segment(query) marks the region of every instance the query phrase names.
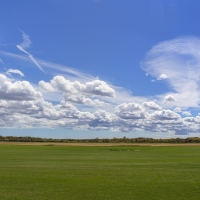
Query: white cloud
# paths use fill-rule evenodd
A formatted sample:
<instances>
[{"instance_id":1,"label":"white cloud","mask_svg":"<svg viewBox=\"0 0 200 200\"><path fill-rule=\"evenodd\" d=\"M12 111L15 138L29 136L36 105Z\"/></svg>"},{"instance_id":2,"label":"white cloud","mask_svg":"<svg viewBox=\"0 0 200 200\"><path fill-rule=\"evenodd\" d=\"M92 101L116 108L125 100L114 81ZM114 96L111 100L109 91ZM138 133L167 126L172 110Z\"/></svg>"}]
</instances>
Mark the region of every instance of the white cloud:
<instances>
[{"instance_id":1,"label":"white cloud","mask_svg":"<svg viewBox=\"0 0 200 200\"><path fill-rule=\"evenodd\" d=\"M38 59L37 57L37 61L41 67L49 69L48 70L48 73L53 74L63 74L63 76L68 77L71 81L74 80L74 81L78 79L79 80L85 81L92 80L95 78L87 74L81 72L77 70L64 65L59 65L61 64L54 63L44 60ZM32 65L32 62L27 56L21 55L16 54L0 50L0 54L4 56L8 57L11 59L15 59L18 61L22 61L26 63L28 67L31 62Z\"/></svg>"},{"instance_id":2,"label":"white cloud","mask_svg":"<svg viewBox=\"0 0 200 200\"><path fill-rule=\"evenodd\" d=\"M144 101L143 106L151 110L160 110L163 109L154 102L145 102Z\"/></svg>"},{"instance_id":3,"label":"white cloud","mask_svg":"<svg viewBox=\"0 0 200 200\"><path fill-rule=\"evenodd\" d=\"M95 79L95 78L72 68L41 60L35 60L39 66L49 70L54 77L52 80L46 82L42 80L39 83L39 88L27 81L18 81L6 77L6 74L16 74L23 76L22 72L18 70L10 69L4 74L0 74L0 127L46 127L51 128L60 127L73 129L116 130L125 132L136 130L154 132L167 132L179 134L184 134L190 132L200 132L200 117L181 117L178 113L182 112L183 115L192 116L188 111L183 111L192 106L197 107L200 102L199 85L200 72L199 67L199 49L200 43L198 38L184 38L158 44L147 55L146 59L143 64L144 70L156 80L167 80L158 84L167 83L172 91L151 97L147 97L135 96L129 91L121 87L114 86L104 81ZM23 32L24 42L17 47L27 55L23 56L0 51L1 54L27 62L33 62L31 55L26 50L31 44L30 37ZM101 110L96 109L101 105ZM188 44L190 48L186 48Z\"/></svg>"},{"instance_id":4,"label":"white cloud","mask_svg":"<svg viewBox=\"0 0 200 200\"><path fill-rule=\"evenodd\" d=\"M44 71L41 66L33 56L33 55L26 51L25 49L29 48L30 47L32 42L31 41L29 38L30 38L29 35L28 35L22 31L21 30L23 38L23 42L20 44L15 46L18 48L18 49L28 55L28 56L31 60L40 70L44 72Z\"/></svg>"},{"instance_id":5,"label":"white cloud","mask_svg":"<svg viewBox=\"0 0 200 200\"><path fill-rule=\"evenodd\" d=\"M89 99L91 98L75 95L64 95L64 97L65 101L74 103L79 104L91 105L96 106L106 106L107 104L105 102L101 101L98 99Z\"/></svg>"},{"instance_id":6,"label":"white cloud","mask_svg":"<svg viewBox=\"0 0 200 200\"><path fill-rule=\"evenodd\" d=\"M29 82L25 81L12 81L4 75L2 74L0 74L0 99L11 100L30 100L35 99L42 98L42 94L34 89L34 88Z\"/></svg>"},{"instance_id":7,"label":"white cloud","mask_svg":"<svg viewBox=\"0 0 200 200\"><path fill-rule=\"evenodd\" d=\"M24 75L20 70L14 69L8 69L6 73L7 74L17 74L23 77L24 77Z\"/></svg>"},{"instance_id":8,"label":"white cloud","mask_svg":"<svg viewBox=\"0 0 200 200\"><path fill-rule=\"evenodd\" d=\"M123 103L125 104L122 104L116 107L116 109L115 114L121 118L124 119L142 119L146 117L145 111L139 104L133 103L128 103L130 104Z\"/></svg>"},{"instance_id":9,"label":"white cloud","mask_svg":"<svg viewBox=\"0 0 200 200\"><path fill-rule=\"evenodd\" d=\"M78 110L75 106L72 105L67 103L68 104L64 104L52 105L52 104L47 102L43 102L42 107L43 108L41 112L38 112L37 117L38 118L43 118L53 120L59 120L65 118L76 118L75 115Z\"/></svg>"},{"instance_id":10,"label":"white cloud","mask_svg":"<svg viewBox=\"0 0 200 200\"><path fill-rule=\"evenodd\" d=\"M81 102L86 104L93 103L102 103L96 99L91 99L86 96L80 96L84 99L79 98L79 93L85 90L87 84L77 83L73 84L71 83L73 95L70 96L76 99L67 102L65 98L59 103L54 105L42 98L42 94L35 89L28 81L15 81L8 78L2 74L0 76L0 94L4 93L5 96L1 96L0 105L0 114L1 118L0 123L0 127L18 127L22 128L41 127L45 127L52 128L59 127L75 129L115 130L126 132L133 130L163 132L173 132L177 134L185 133L185 130L197 131L200 130L199 126L200 122L198 116L194 119L190 118L185 118L181 119L180 115L170 110L161 109L161 107L154 102L148 101L140 104L136 103L124 103L117 106L114 112L110 111L92 109L85 112L82 107L75 107L72 103L77 103L77 101L88 101L87 103ZM146 110L153 111L150 115ZM91 88L87 94L91 95ZM79 92L73 91L79 88ZM66 91L63 86L62 90ZM111 107L113 105L108 103Z\"/></svg>"},{"instance_id":11,"label":"white cloud","mask_svg":"<svg viewBox=\"0 0 200 200\"><path fill-rule=\"evenodd\" d=\"M54 92L55 90L51 85L51 84L46 82L42 80L42 81L39 82L39 84L40 88L41 88L46 91L50 92Z\"/></svg>"},{"instance_id":12,"label":"white cloud","mask_svg":"<svg viewBox=\"0 0 200 200\"><path fill-rule=\"evenodd\" d=\"M156 79L159 80L164 80L168 78L167 75L163 74L162 74Z\"/></svg>"},{"instance_id":13,"label":"white cloud","mask_svg":"<svg viewBox=\"0 0 200 200\"><path fill-rule=\"evenodd\" d=\"M44 100L41 93L40 93L28 82L23 81L21 82L12 80L1 74L0 77L0 94L3 92L9 96L1 98L0 103L0 114L1 118L0 123L0 127L16 127L21 128L44 127L53 128L60 127L73 129L110 130L116 130L124 132L132 131L132 130L160 132L173 132L177 134L184 134L189 131L194 132L198 132L200 129L200 117L193 118L191 117L181 118L181 116L170 110L159 110L162 108L154 102L150 101L139 104L137 103L124 103L117 106L114 112L110 111L100 110L95 109L85 112L82 107L76 107L72 104L76 101L70 103L63 99L60 103L54 104ZM79 93L74 92L74 97L79 97ZM146 110L155 111L150 114ZM89 98L83 96L87 101ZM83 84L83 90L86 84ZM72 89L77 88L75 85ZM23 91L26 95L22 95ZM21 95L21 98L17 97Z\"/></svg>"},{"instance_id":14,"label":"white cloud","mask_svg":"<svg viewBox=\"0 0 200 200\"><path fill-rule=\"evenodd\" d=\"M173 102L172 106L177 106L182 108L195 107L199 107L200 101L200 89L199 85L200 75L200 39L196 37L184 37L168 41L162 42L156 45L148 52L144 61L142 65L143 70L150 75L156 78L163 74L167 75L166 82L170 88L172 92L171 93L177 101ZM167 94L161 94L157 97L162 98Z\"/></svg>"},{"instance_id":15,"label":"white cloud","mask_svg":"<svg viewBox=\"0 0 200 200\"><path fill-rule=\"evenodd\" d=\"M173 110L173 111L177 113L181 112L181 108L177 107Z\"/></svg>"},{"instance_id":16,"label":"white cloud","mask_svg":"<svg viewBox=\"0 0 200 200\"><path fill-rule=\"evenodd\" d=\"M97 98L111 97L115 97L115 90L109 86L106 82L99 80L94 80L89 82L83 83L78 82L80 81L75 81L73 82L64 78L63 76L55 76L50 82L46 82L42 81L39 82L39 86L44 90L48 92L61 92L65 100L66 101L78 104L82 104L96 106L105 106L108 104L104 101L102 101Z\"/></svg>"},{"instance_id":17,"label":"white cloud","mask_svg":"<svg viewBox=\"0 0 200 200\"><path fill-rule=\"evenodd\" d=\"M169 102L173 102L176 101L175 97L171 95L168 95L164 97L164 101L165 103Z\"/></svg>"},{"instance_id":18,"label":"white cloud","mask_svg":"<svg viewBox=\"0 0 200 200\"><path fill-rule=\"evenodd\" d=\"M112 127L113 116L112 114L103 110L98 110L93 113L94 115L94 119L89 122L89 126L92 127L99 127L103 128L103 127L107 129L110 127Z\"/></svg>"},{"instance_id":19,"label":"white cloud","mask_svg":"<svg viewBox=\"0 0 200 200\"><path fill-rule=\"evenodd\" d=\"M185 117L183 120L187 122L195 122L195 118L193 117Z\"/></svg>"},{"instance_id":20,"label":"white cloud","mask_svg":"<svg viewBox=\"0 0 200 200\"><path fill-rule=\"evenodd\" d=\"M175 120L179 118L181 118L179 117L181 116L176 113L170 110L165 110L165 109L161 111L157 111L155 112L150 116L154 119L161 120Z\"/></svg>"},{"instance_id":21,"label":"white cloud","mask_svg":"<svg viewBox=\"0 0 200 200\"><path fill-rule=\"evenodd\" d=\"M109 86L108 86L106 82L98 80L90 81L92 82L87 82L84 84L83 84L78 81L71 82L71 81L66 79L62 76L56 76L49 82L51 83L47 83L43 81L41 81L39 82L39 86L48 91L51 91L56 90L65 93L77 94L94 95L101 96L114 97L115 95L115 91Z\"/></svg>"},{"instance_id":22,"label":"white cloud","mask_svg":"<svg viewBox=\"0 0 200 200\"><path fill-rule=\"evenodd\" d=\"M50 62L45 60L37 59L37 61L44 69L48 69L48 73L49 73L53 75L61 74L59 75L65 77L66 80L70 80L70 82L74 82L78 81L80 83L92 82L97 79L96 78L84 73L70 67ZM115 93L111 92L110 94L116 96L113 98L108 97L110 96L102 96L98 95L99 100L102 101L106 101L104 102L109 103L113 106L107 107L107 110L113 110L114 106L116 106L123 103L132 103L130 102L141 103L146 101L150 101L152 98L147 97L135 96L132 95L131 91L125 89L125 88L109 84L109 87L113 89ZM52 101L60 101L62 98L59 93L54 90L56 89L51 86L50 87L50 82L44 82L42 79L39 83L40 88L44 90L40 91L43 93L43 97L47 100ZM22 61L26 63L27 67L29 66L30 60L26 56L14 54L8 52L2 51L0 51L0 55L1 54L10 58Z\"/></svg>"},{"instance_id":23,"label":"white cloud","mask_svg":"<svg viewBox=\"0 0 200 200\"><path fill-rule=\"evenodd\" d=\"M182 115L188 116L191 116L192 114L188 111L184 111L183 110Z\"/></svg>"},{"instance_id":24,"label":"white cloud","mask_svg":"<svg viewBox=\"0 0 200 200\"><path fill-rule=\"evenodd\" d=\"M107 85L107 83L103 81L97 80L95 80L91 82L86 82L85 87L84 89L83 87L83 92L95 95L106 96L111 97L115 97L115 93L114 89Z\"/></svg>"},{"instance_id":25,"label":"white cloud","mask_svg":"<svg viewBox=\"0 0 200 200\"><path fill-rule=\"evenodd\" d=\"M125 127L123 126L118 129L122 132L126 132L125 133L130 131L130 128L129 127Z\"/></svg>"}]
</instances>

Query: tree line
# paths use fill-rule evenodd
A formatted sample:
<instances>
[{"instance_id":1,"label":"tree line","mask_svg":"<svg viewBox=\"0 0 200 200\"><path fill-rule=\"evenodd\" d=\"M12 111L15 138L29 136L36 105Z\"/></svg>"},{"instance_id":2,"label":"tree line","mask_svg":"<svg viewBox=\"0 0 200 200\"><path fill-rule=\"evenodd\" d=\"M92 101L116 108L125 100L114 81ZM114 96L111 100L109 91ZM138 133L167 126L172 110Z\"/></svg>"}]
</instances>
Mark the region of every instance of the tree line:
<instances>
[{"instance_id":1,"label":"tree line","mask_svg":"<svg viewBox=\"0 0 200 200\"><path fill-rule=\"evenodd\" d=\"M97 138L99 137L92 139L61 139L45 138L26 136L1 136L0 134L0 141L3 142L52 142L71 143L200 143L200 138L198 137L178 138L161 139L147 138L142 137L134 138L129 138L125 137L119 138L113 137L115 138Z\"/></svg>"}]
</instances>

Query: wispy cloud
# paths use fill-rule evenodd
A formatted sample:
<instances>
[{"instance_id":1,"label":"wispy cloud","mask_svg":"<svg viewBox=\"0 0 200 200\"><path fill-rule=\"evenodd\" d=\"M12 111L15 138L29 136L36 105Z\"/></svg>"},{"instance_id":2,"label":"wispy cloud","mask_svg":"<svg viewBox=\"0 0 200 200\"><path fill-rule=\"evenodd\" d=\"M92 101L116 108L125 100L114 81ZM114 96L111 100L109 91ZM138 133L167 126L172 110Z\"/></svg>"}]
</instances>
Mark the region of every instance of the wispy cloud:
<instances>
[{"instance_id":1,"label":"wispy cloud","mask_svg":"<svg viewBox=\"0 0 200 200\"><path fill-rule=\"evenodd\" d=\"M113 96L113 89L104 82L98 80L88 83L83 84L78 82L79 81L73 82L68 81L63 77L56 77L48 84L54 88L48 87L44 88L53 92L53 89L62 93L63 97L61 101L54 104L50 101L43 98L43 92L38 90L39 88L27 81L20 81L8 78L5 74L0 74L0 114L1 118L0 125L2 127L10 127L14 128L19 127L23 128L42 127L54 128L58 127L69 128L78 128L90 130L94 129L103 130L131 131L136 130L156 132L172 132L178 134L184 134L186 130L192 132L200 132L200 117L181 118L181 116L175 112L168 109L162 109L159 105L152 101L140 103L134 103L137 101L142 101L142 99L131 98L133 101L129 103L122 103L115 106L112 102L107 105L113 109L108 109L103 105L106 101L105 97L116 100L117 103L119 97ZM84 112L85 106L89 106L93 106L92 110L87 108ZM189 116L189 112L184 111L183 115ZM98 96L102 97L103 101L99 101ZM77 106L77 104L82 104L83 106Z\"/></svg>"},{"instance_id":2,"label":"wispy cloud","mask_svg":"<svg viewBox=\"0 0 200 200\"><path fill-rule=\"evenodd\" d=\"M44 71L41 66L33 56L33 55L29 53L29 52L24 49L26 49L30 47L32 42L30 41L32 40L30 40L28 35L22 31L21 30L23 38L23 42L21 44L17 45L16 45L18 49L28 55L28 56L31 60L40 70L44 72Z\"/></svg>"},{"instance_id":3,"label":"wispy cloud","mask_svg":"<svg viewBox=\"0 0 200 200\"><path fill-rule=\"evenodd\" d=\"M6 73L7 74L17 74L23 77L24 77L24 75L20 70L14 69L8 69Z\"/></svg>"},{"instance_id":4,"label":"wispy cloud","mask_svg":"<svg viewBox=\"0 0 200 200\"><path fill-rule=\"evenodd\" d=\"M60 65L62 64L55 63L40 59L37 59L38 63L44 68L51 69L52 73L54 73L54 75L61 74L65 76L66 77L70 77L70 80L77 80L78 77L78 79L87 80L92 80L96 78L92 76L82 72L79 70L69 67L65 65ZM49 73L51 73L50 70L49 71L48 69Z\"/></svg>"},{"instance_id":5,"label":"wispy cloud","mask_svg":"<svg viewBox=\"0 0 200 200\"><path fill-rule=\"evenodd\" d=\"M82 83L85 83L89 81L97 80L97 78L73 68L68 66L55 63L47 61L48 60L37 59L37 61L48 74L55 76L60 75L71 81L78 81ZM105 96L103 97L99 97L100 99L101 100L116 106L119 104L124 103L129 103L133 102L138 103L142 103L148 101L152 101L152 97L147 97L133 96L131 92L131 91L119 86L113 85L109 82L109 86L115 90L115 98L110 98ZM4 51L0 51L0 55L1 55L12 58L13 59L19 60L23 62L28 63L31 61L27 57L27 56L20 55ZM57 101L58 99L58 95L56 92L53 96L53 94L48 92L45 92L44 96L48 99L53 101ZM113 108L112 107L108 108L108 109L112 110Z\"/></svg>"},{"instance_id":6,"label":"wispy cloud","mask_svg":"<svg viewBox=\"0 0 200 200\"><path fill-rule=\"evenodd\" d=\"M171 92L150 97L146 96L135 96L127 89L99 79L73 68L44 60L34 58L26 49L30 47L31 43L28 35L23 32L23 42L16 47L25 54L20 55L4 51L0 51L1 55L17 61L24 62L27 68L35 60L43 72L44 68L50 78L46 81L46 77L36 83L31 83L28 81L20 81L13 76L8 76L14 74L24 76L21 69L9 69L6 73L0 74L0 114L1 118L0 123L0 127L41 127L56 128L54 127L94 130L134 131L163 132L179 134L184 134L187 132L196 133L200 132L200 116L191 117L192 113L185 107L197 107L200 102L200 71L199 67L200 61L200 39L191 37L178 39L161 43L153 47L151 51L147 54L142 66L146 73L154 77L157 84L161 79L171 87Z\"/></svg>"},{"instance_id":7,"label":"wispy cloud","mask_svg":"<svg viewBox=\"0 0 200 200\"><path fill-rule=\"evenodd\" d=\"M165 79L165 81L171 88L171 92L167 94L160 94L159 98L162 99L167 95L172 95L176 100L170 105L174 106L183 107L199 107L200 99L200 64L200 38L194 37L184 37L160 43L152 48L148 53L142 65L143 70L150 75L156 78L159 77L159 79Z\"/></svg>"},{"instance_id":8,"label":"wispy cloud","mask_svg":"<svg viewBox=\"0 0 200 200\"><path fill-rule=\"evenodd\" d=\"M40 59L37 59L37 63L44 68L48 69L48 73L50 74L53 73L54 75L61 74L67 76L65 77L69 76L71 80L76 80L77 78L85 80L93 80L94 78L93 76L86 74L80 71L70 67L56 63L55 63ZM19 60L23 62L28 63L33 62L26 56L17 54L5 51L0 50L0 55L6 56L7 57L11 57L9 58Z\"/></svg>"},{"instance_id":9,"label":"wispy cloud","mask_svg":"<svg viewBox=\"0 0 200 200\"><path fill-rule=\"evenodd\" d=\"M7 46L9 44L0 44L0 46Z\"/></svg>"}]
</instances>

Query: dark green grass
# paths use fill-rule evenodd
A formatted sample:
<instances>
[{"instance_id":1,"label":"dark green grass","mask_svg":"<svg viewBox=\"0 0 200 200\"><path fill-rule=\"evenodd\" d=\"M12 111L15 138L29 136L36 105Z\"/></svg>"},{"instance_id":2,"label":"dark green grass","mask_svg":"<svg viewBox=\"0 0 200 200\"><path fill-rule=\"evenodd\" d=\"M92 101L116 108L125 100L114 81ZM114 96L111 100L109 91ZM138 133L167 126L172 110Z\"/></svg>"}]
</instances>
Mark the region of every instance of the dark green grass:
<instances>
[{"instance_id":1,"label":"dark green grass","mask_svg":"<svg viewBox=\"0 0 200 200\"><path fill-rule=\"evenodd\" d=\"M116 200L158 200L195 200L200 199L200 146L164 147L143 147L137 146L129 147L78 147L56 146L2 146L0 148L0 200L6 200L25 199L29 200L34 199L41 200L45 199L52 200L66 199L73 200L78 199L83 200L95 200L99 199Z\"/></svg>"}]
</instances>

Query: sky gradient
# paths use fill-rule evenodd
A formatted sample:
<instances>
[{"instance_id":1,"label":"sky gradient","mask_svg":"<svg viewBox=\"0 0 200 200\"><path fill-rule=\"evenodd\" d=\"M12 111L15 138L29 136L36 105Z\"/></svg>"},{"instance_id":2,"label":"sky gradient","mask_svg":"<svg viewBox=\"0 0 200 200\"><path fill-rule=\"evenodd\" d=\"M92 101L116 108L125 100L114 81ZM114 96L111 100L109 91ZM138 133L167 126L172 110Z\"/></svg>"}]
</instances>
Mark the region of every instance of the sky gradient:
<instances>
[{"instance_id":1,"label":"sky gradient","mask_svg":"<svg viewBox=\"0 0 200 200\"><path fill-rule=\"evenodd\" d=\"M0 6L0 135L34 136L39 137L66 138L88 138L137 137L144 137L163 138L199 136L200 126L200 1L196 0L107 0L46 0L34 1L20 0L16 1L2 0Z\"/></svg>"}]
</instances>

